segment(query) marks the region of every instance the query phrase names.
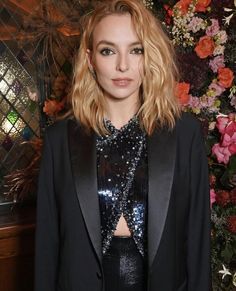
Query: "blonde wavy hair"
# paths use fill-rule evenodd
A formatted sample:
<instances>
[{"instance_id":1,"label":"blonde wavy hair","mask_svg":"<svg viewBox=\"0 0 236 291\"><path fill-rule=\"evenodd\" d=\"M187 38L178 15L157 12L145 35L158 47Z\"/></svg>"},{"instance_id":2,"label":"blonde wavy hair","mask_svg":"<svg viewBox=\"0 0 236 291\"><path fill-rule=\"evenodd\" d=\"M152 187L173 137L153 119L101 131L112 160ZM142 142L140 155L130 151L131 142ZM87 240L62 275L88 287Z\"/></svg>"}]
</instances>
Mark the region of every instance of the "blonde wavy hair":
<instances>
[{"instance_id":1,"label":"blonde wavy hair","mask_svg":"<svg viewBox=\"0 0 236 291\"><path fill-rule=\"evenodd\" d=\"M103 134L107 133L103 121L105 106L105 102L104 93L89 69L89 65L87 55L87 49L92 51L93 37L93 32L97 24L105 17L112 14L130 14L135 31L144 48L144 73L141 91L141 105L137 114L141 124L148 135L151 135L155 127L166 127L170 129L174 127L176 119L180 116L180 107L177 98L175 97L174 90L178 76L178 72L175 60L174 50L171 42L163 30L160 23L144 5L141 1L135 0L111 0L109 1L103 1L92 13L87 16L83 25L84 30L75 64L71 97L72 110L75 117L87 130L92 129L99 134Z\"/></svg>"}]
</instances>

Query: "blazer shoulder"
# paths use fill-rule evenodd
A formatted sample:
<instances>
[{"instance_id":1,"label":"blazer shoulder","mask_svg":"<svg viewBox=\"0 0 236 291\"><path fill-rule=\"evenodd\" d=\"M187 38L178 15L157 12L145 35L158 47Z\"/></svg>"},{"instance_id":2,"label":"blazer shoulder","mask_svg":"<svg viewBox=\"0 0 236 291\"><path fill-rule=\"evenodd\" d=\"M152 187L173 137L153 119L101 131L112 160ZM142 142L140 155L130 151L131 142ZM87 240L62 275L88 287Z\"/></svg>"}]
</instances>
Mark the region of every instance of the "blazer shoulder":
<instances>
[{"instance_id":1,"label":"blazer shoulder","mask_svg":"<svg viewBox=\"0 0 236 291\"><path fill-rule=\"evenodd\" d=\"M204 135L202 127L200 122L196 117L189 113L183 112L180 118L177 120L176 125L176 132L178 143L182 144L191 145L193 141L197 136L197 139L201 139L202 140Z\"/></svg>"},{"instance_id":2,"label":"blazer shoulder","mask_svg":"<svg viewBox=\"0 0 236 291\"><path fill-rule=\"evenodd\" d=\"M191 133L192 133L199 130L201 128L201 124L199 120L193 115L191 113L183 112L180 117L177 121L176 123L177 131L183 131L186 133L184 134Z\"/></svg>"},{"instance_id":3,"label":"blazer shoulder","mask_svg":"<svg viewBox=\"0 0 236 291\"><path fill-rule=\"evenodd\" d=\"M45 131L45 133L48 137L51 141L51 139L55 141L56 140L58 140L65 139L65 138L67 135L68 128L68 124L70 121L70 119L66 118L68 119L65 119L57 121L48 127Z\"/></svg>"}]
</instances>

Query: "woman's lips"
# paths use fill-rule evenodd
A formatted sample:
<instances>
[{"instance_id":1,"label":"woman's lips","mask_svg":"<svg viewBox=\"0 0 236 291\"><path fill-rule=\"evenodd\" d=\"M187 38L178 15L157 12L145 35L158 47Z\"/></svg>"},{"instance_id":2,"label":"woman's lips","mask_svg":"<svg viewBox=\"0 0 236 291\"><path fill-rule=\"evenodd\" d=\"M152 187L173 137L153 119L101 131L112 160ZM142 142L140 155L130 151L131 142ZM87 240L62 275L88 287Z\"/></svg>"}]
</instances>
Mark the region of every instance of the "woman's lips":
<instances>
[{"instance_id":1,"label":"woman's lips","mask_svg":"<svg viewBox=\"0 0 236 291\"><path fill-rule=\"evenodd\" d=\"M121 87L125 87L129 85L132 80L133 79L125 78L119 78L115 79L112 79L113 83L117 86Z\"/></svg>"}]
</instances>

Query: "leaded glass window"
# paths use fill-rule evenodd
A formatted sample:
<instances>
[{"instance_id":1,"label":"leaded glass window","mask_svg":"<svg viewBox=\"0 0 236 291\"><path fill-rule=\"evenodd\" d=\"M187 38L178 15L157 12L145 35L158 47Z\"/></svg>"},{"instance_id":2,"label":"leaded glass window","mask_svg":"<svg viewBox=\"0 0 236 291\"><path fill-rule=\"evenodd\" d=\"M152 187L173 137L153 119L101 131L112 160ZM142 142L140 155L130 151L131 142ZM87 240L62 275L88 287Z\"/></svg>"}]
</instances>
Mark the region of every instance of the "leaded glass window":
<instances>
[{"instance_id":1,"label":"leaded glass window","mask_svg":"<svg viewBox=\"0 0 236 291\"><path fill-rule=\"evenodd\" d=\"M61 2L55 1L32 1L30 9L25 1L19 1L2 0L0 8L0 22L2 34L0 38L0 159L0 204L11 202L2 194L6 191L3 185L7 185L3 179L6 175L14 173L16 169L24 169L36 157L40 157L40 149L38 148L35 156L34 149L30 143L38 137L43 136L43 131L47 126L55 121L57 117L68 109L66 101L70 87L72 68L71 63L79 44L80 30L78 19L85 12L87 8L92 9L90 1L85 1L83 5L78 1L65 1ZM38 175L35 170L35 184Z\"/></svg>"},{"instance_id":2,"label":"leaded glass window","mask_svg":"<svg viewBox=\"0 0 236 291\"><path fill-rule=\"evenodd\" d=\"M32 94L35 90L36 86L33 78L34 70L34 63L26 55L23 49L19 48L16 41L10 40L0 43L0 204L10 203L12 198L9 198L4 195L4 176L12 172L16 169L20 169L28 165L34 154L33 147L22 143L40 135L39 120L39 114L37 94ZM7 15L7 11L2 10L0 14L5 16L0 19L6 19Z\"/></svg>"}]
</instances>

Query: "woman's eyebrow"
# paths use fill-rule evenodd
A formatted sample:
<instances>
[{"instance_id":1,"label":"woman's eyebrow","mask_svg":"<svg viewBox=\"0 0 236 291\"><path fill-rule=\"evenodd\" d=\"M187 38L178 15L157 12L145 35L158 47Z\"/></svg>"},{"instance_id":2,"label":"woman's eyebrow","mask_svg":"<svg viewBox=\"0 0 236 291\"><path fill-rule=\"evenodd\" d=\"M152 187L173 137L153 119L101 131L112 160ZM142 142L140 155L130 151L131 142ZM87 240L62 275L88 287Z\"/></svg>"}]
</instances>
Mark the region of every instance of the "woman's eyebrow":
<instances>
[{"instance_id":1,"label":"woman's eyebrow","mask_svg":"<svg viewBox=\"0 0 236 291\"><path fill-rule=\"evenodd\" d=\"M117 46L116 44L110 41L104 40L102 40L98 42L96 46L96 48L100 45L106 45L113 46ZM138 45L142 45L141 42L138 41L136 42L131 43L129 44L130 48L132 46Z\"/></svg>"}]
</instances>

